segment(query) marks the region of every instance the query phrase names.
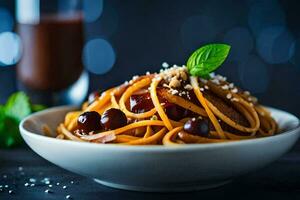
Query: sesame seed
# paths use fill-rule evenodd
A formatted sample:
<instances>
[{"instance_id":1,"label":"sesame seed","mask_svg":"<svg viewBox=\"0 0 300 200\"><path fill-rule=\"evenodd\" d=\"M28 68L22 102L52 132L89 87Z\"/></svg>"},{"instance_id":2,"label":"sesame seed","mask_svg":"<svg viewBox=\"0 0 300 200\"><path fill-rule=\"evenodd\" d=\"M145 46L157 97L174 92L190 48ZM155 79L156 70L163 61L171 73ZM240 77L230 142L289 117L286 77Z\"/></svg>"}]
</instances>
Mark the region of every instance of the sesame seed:
<instances>
[{"instance_id":1,"label":"sesame seed","mask_svg":"<svg viewBox=\"0 0 300 200\"><path fill-rule=\"evenodd\" d=\"M54 186L50 184L50 185L47 186L51 188Z\"/></svg>"},{"instance_id":2,"label":"sesame seed","mask_svg":"<svg viewBox=\"0 0 300 200\"><path fill-rule=\"evenodd\" d=\"M163 87L165 87L169 88L169 85L165 83L164 82Z\"/></svg>"},{"instance_id":3,"label":"sesame seed","mask_svg":"<svg viewBox=\"0 0 300 200\"><path fill-rule=\"evenodd\" d=\"M13 194L15 192L13 190L9 190L8 192L9 194Z\"/></svg>"},{"instance_id":4,"label":"sesame seed","mask_svg":"<svg viewBox=\"0 0 300 200\"><path fill-rule=\"evenodd\" d=\"M229 92L226 96L227 99L231 99L232 98L232 94L230 93Z\"/></svg>"},{"instance_id":5,"label":"sesame seed","mask_svg":"<svg viewBox=\"0 0 300 200\"><path fill-rule=\"evenodd\" d=\"M150 72L148 71L147 70L146 75L150 75Z\"/></svg>"},{"instance_id":6,"label":"sesame seed","mask_svg":"<svg viewBox=\"0 0 300 200\"><path fill-rule=\"evenodd\" d=\"M206 84L204 87L207 91L209 88Z\"/></svg>"},{"instance_id":7,"label":"sesame seed","mask_svg":"<svg viewBox=\"0 0 300 200\"><path fill-rule=\"evenodd\" d=\"M5 189L6 188L10 187L8 185L4 185Z\"/></svg>"},{"instance_id":8,"label":"sesame seed","mask_svg":"<svg viewBox=\"0 0 300 200\"><path fill-rule=\"evenodd\" d=\"M4 189L0 188L0 192L3 192L3 190Z\"/></svg>"},{"instance_id":9,"label":"sesame seed","mask_svg":"<svg viewBox=\"0 0 300 200\"><path fill-rule=\"evenodd\" d=\"M140 76L136 75L132 77L132 80L135 80L139 78L139 77Z\"/></svg>"},{"instance_id":10,"label":"sesame seed","mask_svg":"<svg viewBox=\"0 0 300 200\"><path fill-rule=\"evenodd\" d=\"M221 81L226 81L228 79L225 77L220 75L216 75L215 78Z\"/></svg>"},{"instance_id":11,"label":"sesame seed","mask_svg":"<svg viewBox=\"0 0 300 200\"><path fill-rule=\"evenodd\" d=\"M18 169L18 171L23 171L23 167L21 166L19 166Z\"/></svg>"},{"instance_id":12,"label":"sesame seed","mask_svg":"<svg viewBox=\"0 0 300 200\"><path fill-rule=\"evenodd\" d=\"M191 99L191 98L189 94L190 93L187 93L187 97L190 101Z\"/></svg>"},{"instance_id":13,"label":"sesame seed","mask_svg":"<svg viewBox=\"0 0 300 200\"><path fill-rule=\"evenodd\" d=\"M68 187L65 185L64 184L63 189L66 189Z\"/></svg>"},{"instance_id":14,"label":"sesame seed","mask_svg":"<svg viewBox=\"0 0 300 200\"><path fill-rule=\"evenodd\" d=\"M220 83L221 82L217 79L212 79L211 82L216 83L214 84L219 85Z\"/></svg>"},{"instance_id":15,"label":"sesame seed","mask_svg":"<svg viewBox=\"0 0 300 200\"><path fill-rule=\"evenodd\" d=\"M244 91L245 96L246 95L250 95L250 92L248 91Z\"/></svg>"},{"instance_id":16,"label":"sesame seed","mask_svg":"<svg viewBox=\"0 0 300 200\"><path fill-rule=\"evenodd\" d=\"M7 175L3 175L3 178L6 179L7 177Z\"/></svg>"},{"instance_id":17,"label":"sesame seed","mask_svg":"<svg viewBox=\"0 0 300 200\"><path fill-rule=\"evenodd\" d=\"M229 86L229 88L232 88L230 89L234 88L234 84L232 83L230 83Z\"/></svg>"},{"instance_id":18,"label":"sesame seed","mask_svg":"<svg viewBox=\"0 0 300 200\"><path fill-rule=\"evenodd\" d=\"M59 183L58 181L56 184L57 186L61 184Z\"/></svg>"},{"instance_id":19,"label":"sesame seed","mask_svg":"<svg viewBox=\"0 0 300 200\"><path fill-rule=\"evenodd\" d=\"M200 91L202 91L203 93L204 90L205 89L200 87Z\"/></svg>"},{"instance_id":20,"label":"sesame seed","mask_svg":"<svg viewBox=\"0 0 300 200\"><path fill-rule=\"evenodd\" d=\"M178 90L170 89L172 90L168 90L170 91L172 95L175 95L179 93Z\"/></svg>"},{"instance_id":21,"label":"sesame seed","mask_svg":"<svg viewBox=\"0 0 300 200\"><path fill-rule=\"evenodd\" d=\"M34 187L36 185L34 184L30 184L30 187Z\"/></svg>"},{"instance_id":22,"label":"sesame seed","mask_svg":"<svg viewBox=\"0 0 300 200\"><path fill-rule=\"evenodd\" d=\"M74 184L74 181L70 181L71 184Z\"/></svg>"},{"instance_id":23,"label":"sesame seed","mask_svg":"<svg viewBox=\"0 0 300 200\"><path fill-rule=\"evenodd\" d=\"M28 185L30 184L26 182L24 185L26 187L30 186Z\"/></svg>"},{"instance_id":24,"label":"sesame seed","mask_svg":"<svg viewBox=\"0 0 300 200\"><path fill-rule=\"evenodd\" d=\"M161 76L157 76L156 75L155 80L160 81L162 79Z\"/></svg>"},{"instance_id":25,"label":"sesame seed","mask_svg":"<svg viewBox=\"0 0 300 200\"><path fill-rule=\"evenodd\" d=\"M4 186L0 185L0 189L1 188Z\"/></svg>"},{"instance_id":26,"label":"sesame seed","mask_svg":"<svg viewBox=\"0 0 300 200\"><path fill-rule=\"evenodd\" d=\"M46 185L50 184L50 181L48 180L46 181L45 182Z\"/></svg>"},{"instance_id":27,"label":"sesame seed","mask_svg":"<svg viewBox=\"0 0 300 200\"><path fill-rule=\"evenodd\" d=\"M233 93L237 93L239 91L237 90L239 89L235 88L230 91Z\"/></svg>"},{"instance_id":28,"label":"sesame seed","mask_svg":"<svg viewBox=\"0 0 300 200\"><path fill-rule=\"evenodd\" d=\"M224 85L220 87L224 90L228 90L229 88L229 86L228 85Z\"/></svg>"},{"instance_id":29,"label":"sesame seed","mask_svg":"<svg viewBox=\"0 0 300 200\"><path fill-rule=\"evenodd\" d=\"M193 89L192 85L188 84L184 86L184 89L188 90L192 90Z\"/></svg>"},{"instance_id":30,"label":"sesame seed","mask_svg":"<svg viewBox=\"0 0 300 200\"><path fill-rule=\"evenodd\" d=\"M239 99L237 98L232 98L231 101L239 102Z\"/></svg>"},{"instance_id":31,"label":"sesame seed","mask_svg":"<svg viewBox=\"0 0 300 200\"><path fill-rule=\"evenodd\" d=\"M66 199L72 199L71 195L66 195Z\"/></svg>"}]
</instances>

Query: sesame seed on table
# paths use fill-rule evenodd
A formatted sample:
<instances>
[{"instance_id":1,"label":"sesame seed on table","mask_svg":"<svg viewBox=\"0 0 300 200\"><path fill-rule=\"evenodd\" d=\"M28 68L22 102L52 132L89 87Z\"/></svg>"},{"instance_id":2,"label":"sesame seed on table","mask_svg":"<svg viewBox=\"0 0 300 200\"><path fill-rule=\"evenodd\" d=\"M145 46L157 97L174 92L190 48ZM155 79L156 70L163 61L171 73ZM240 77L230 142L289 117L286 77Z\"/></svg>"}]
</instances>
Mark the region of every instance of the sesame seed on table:
<instances>
[{"instance_id":1,"label":"sesame seed on table","mask_svg":"<svg viewBox=\"0 0 300 200\"><path fill-rule=\"evenodd\" d=\"M213 189L194 192L178 193L151 193L133 192L109 188L101 185L88 178L80 176L62 169L43 159L26 147L7 150L0 150L0 199L4 200L23 199L21 200L62 199L78 199L82 200L95 199L107 200L124 199L132 200L149 199L223 199L224 195L238 198L245 197L245 199L253 199L264 196L269 198L276 197L275 199L286 199L287 195L291 199L300 199L300 159L299 155L300 151L300 144L298 144L287 154L272 164L260 170L238 178L225 186Z\"/></svg>"}]
</instances>

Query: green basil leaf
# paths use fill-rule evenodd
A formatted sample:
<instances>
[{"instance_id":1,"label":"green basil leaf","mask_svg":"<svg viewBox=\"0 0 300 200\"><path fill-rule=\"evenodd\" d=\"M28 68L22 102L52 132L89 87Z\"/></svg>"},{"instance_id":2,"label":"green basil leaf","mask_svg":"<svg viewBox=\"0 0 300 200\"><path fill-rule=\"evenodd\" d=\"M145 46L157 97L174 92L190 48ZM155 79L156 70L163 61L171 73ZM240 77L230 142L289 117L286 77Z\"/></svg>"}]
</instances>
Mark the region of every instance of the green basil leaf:
<instances>
[{"instance_id":1,"label":"green basil leaf","mask_svg":"<svg viewBox=\"0 0 300 200\"><path fill-rule=\"evenodd\" d=\"M204 78L209 77L209 73L210 73L217 69L225 60L228 55L230 50L230 46L225 44L210 44L202 47L197 50L192 54L188 60L187 65L188 70L191 75L196 76L202 77Z\"/></svg>"}]
</instances>

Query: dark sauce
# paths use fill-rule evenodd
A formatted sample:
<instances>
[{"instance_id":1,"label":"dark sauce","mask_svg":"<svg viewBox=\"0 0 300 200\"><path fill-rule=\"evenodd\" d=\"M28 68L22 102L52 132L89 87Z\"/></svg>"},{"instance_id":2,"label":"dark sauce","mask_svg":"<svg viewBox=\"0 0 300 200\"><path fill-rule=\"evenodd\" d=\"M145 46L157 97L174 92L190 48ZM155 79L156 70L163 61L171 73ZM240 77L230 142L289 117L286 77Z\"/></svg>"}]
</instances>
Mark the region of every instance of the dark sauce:
<instances>
[{"instance_id":1,"label":"dark sauce","mask_svg":"<svg viewBox=\"0 0 300 200\"><path fill-rule=\"evenodd\" d=\"M193 117L198 116L197 114L189 110L183 108L167 101L163 96L163 93L161 93L162 88L157 88L157 94L160 102L163 103L164 108L167 115L170 119L177 121L186 117ZM148 91L146 92L132 95L130 98L129 103L130 111L136 113L143 113L148 111L154 108L154 106L149 92ZM191 96L196 103L197 99L193 92L191 93L192 95ZM187 99L190 101L187 96L182 96L182 97Z\"/></svg>"},{"instance_id":2,"label":"dark sauce","mask_svg":"<svg viewBox=\"0 0 300 200\"><path fill-rule=\"evenodd\" d=\"M146 112L154 108L154 106L150 96L150 95L149 91L148 93L140 94L136 95L132 95L130 98L130 110L135 113L141 113Z\"/></svg>"}]
</instances>

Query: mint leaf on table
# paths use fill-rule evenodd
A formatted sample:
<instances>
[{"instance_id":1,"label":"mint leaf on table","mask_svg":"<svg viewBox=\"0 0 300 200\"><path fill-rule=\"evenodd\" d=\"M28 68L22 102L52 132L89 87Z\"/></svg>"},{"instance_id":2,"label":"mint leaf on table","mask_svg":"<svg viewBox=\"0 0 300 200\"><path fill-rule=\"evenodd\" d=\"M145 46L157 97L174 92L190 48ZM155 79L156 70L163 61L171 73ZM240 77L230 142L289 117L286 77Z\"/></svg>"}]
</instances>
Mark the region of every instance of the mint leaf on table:
<instances>
[{"instance_id":1,"label":"mint leaf on table","mask_svg":"<svg viewBox=\"0 0 300 200\"><path fill-rule=\"evenodd\" d=\"M0 147L4 147L7 148L19 145L20 143L21 145L23 141L19 133L18 124L19 126L19 121L16 120L16 119L3 115L2 116L0 120Z\"/></svg>"},{"instance_id":2,"label":"mint leaf on table","mask_svg":"<svg viewBox=\"0 0 300 200\"><path fill-rule=\"evenodd\" d=\"M19 122L16 119L6 116L5 112L5 108L4 106L0 106L0 147L11 147L19 144L22 143L22 139L20 135L18 130L18 126Z\"/></svg>"},{"instance_id":3,"label":"mint leaf on table","mask_svg":"<svg viewBox=\"0 0 300 200\"><path fill-rule=\"evenodd\" d=\"M17 92L10 96L5 106L5 112L6 116L8 116L17 120L20 121L31 113L31 107L28 96L25 93L21 92Z\"/></svg>"},{"instance_id":4,"label":"mint leaf on table","mask_svg":"<svg viewBox=\"0 0 300 200\"><path fill-rule=\"evenodd\" d=\"M21 92L17 92L17 93L12 94L7 101L5 105L0 105L0 148L2 147L7 148L19 145L23 142L19 132L19 127L18 127L21 120L33 112L39 111L45 109L46 107L42 105L36 104L31 104L29 98L25 93Z\"/></svg>"},{"instance_id":5,"label":"mint leaf on table","mask_svg":"<svg viewBox=\"0 0 300 200\"><path fill-rule=\"evenodd\" d=\"M218 68L225 60L228 55L230 50L230 46L225 44L209 44L200 48L193 53L188 60L187 65L188 70L189 72L192 76L196 76L204 78L208 78L210 73Z\"/></svg>"},{"instance_id":6,"label":"mint leaf on table","mask_svg":"<svg viewBox=\"0 0 300 200\"><path fill-rule=\"evenodd\" d=\"M6 104L5 105L0 107L0 147L10 147L15 146L22 143L22 139L19 133L18 125L23 118L27 116L31 113L31 107L28 96L25 93L21 92L17 92L10 96Z\"/></svg>"}]
</instances>

